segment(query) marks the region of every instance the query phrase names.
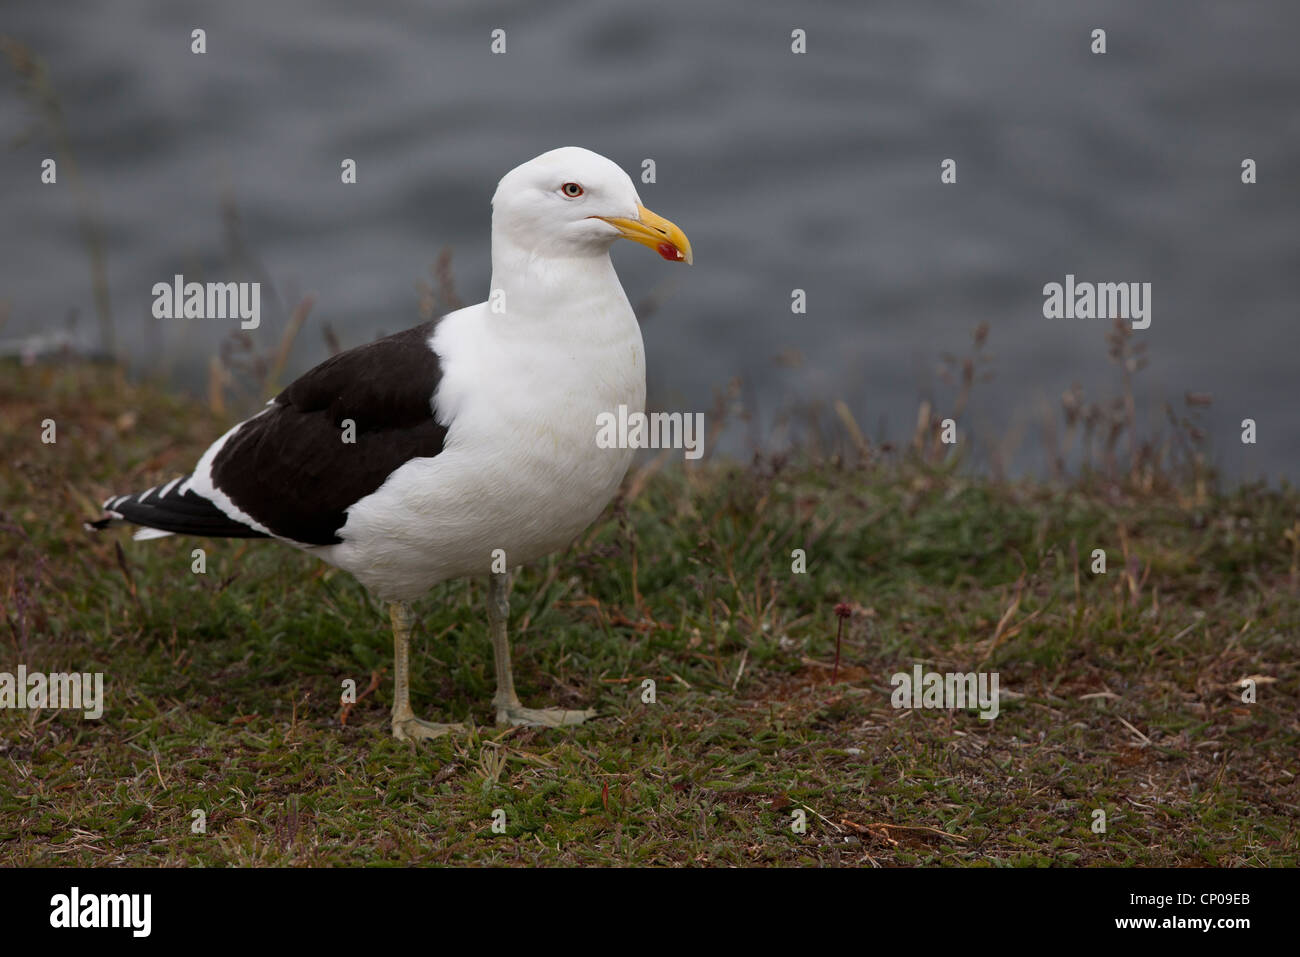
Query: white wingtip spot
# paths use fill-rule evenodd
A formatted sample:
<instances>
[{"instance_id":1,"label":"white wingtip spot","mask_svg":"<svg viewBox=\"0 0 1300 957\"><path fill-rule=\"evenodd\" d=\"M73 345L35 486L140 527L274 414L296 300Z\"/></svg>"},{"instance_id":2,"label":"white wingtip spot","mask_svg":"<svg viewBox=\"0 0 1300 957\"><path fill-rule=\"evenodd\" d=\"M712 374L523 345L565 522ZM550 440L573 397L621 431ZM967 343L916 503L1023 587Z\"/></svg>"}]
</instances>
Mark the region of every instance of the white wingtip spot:
<instances>
[{"instance_id":1,"label":"white wingtip spot","mask_svg":"<svg viewBox=\"0 0 1300 957\"><path fill-rule=\"evenodd\" d=\"M142 541L171 536L174 532L152 528L141 528L133 534L133 539L137 541Z\"/></svg>"}]
</instances>

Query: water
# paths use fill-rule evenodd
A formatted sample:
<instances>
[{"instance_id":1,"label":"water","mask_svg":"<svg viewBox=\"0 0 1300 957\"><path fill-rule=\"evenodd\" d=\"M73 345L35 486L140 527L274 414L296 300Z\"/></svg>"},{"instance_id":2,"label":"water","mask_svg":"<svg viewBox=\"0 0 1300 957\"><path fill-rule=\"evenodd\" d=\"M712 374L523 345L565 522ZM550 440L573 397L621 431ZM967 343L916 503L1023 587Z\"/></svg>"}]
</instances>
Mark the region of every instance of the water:
<instances>
[{"instance_id":1,"label":"water","mask_svg":"<svg viewBox=\"0 0 1300 957\"><path fill-rule=\"evenodd\" d=\"M1106 357L1103 320L1044 320L1042 285L1065 278L1153 283L1153 324L1135 336L1148 344L1152 366L1138 377L1143 423L1159 421L1157 400L1199 390L1215 397L1204 417L1220 466L1234 477L1296 475L1300 440L1297 218L1300 213L1300 59L1294 54L1300 7L1283 0L928 3L553 3L184 3L11 3L0 16L0 26L48 62L85 179L97 195L106 229L109 282L120 343L138 371L159 370L200 391L208 359L235 323L154 320L151 287L180 271L191 279L253 278L230 264L219 210L223 188L237 201L247 242L287 300L310 290L318 301L288 370L296 374L327 354L317 325L327 320L349 346L416 321L416 286L442 246L453 246L458 289L467 302L486 298L490 193L505 170L555 145L587 145L635 172L645 157L656 159L658 183L639 186L646 205L682 225L695 246L694 268L673 267L631 243L614 253L629 298L667 297L644 325L652 404L707 411L713 388L742 375L762 410L842 397L869 434L909 435L919 398L952 395L934 376L940 352L964 352L977 322L988 321L995 381L978 387L964 423L985 441L1027 427L1014 464L1033 471L1045 465L1036 422L1074 380L1092 397L1114 394L1117 376ZM97 342L89 269L70 189L38 183L47 138L0 151L3 251L0 296L11 307L4 338L63 328L75 313L75 336ZM0 140L13 141L33 117L7 75L0 96ZM359 184L340 185L339 162L357 159ZM1258 160L1259 184L1240 184L1242 158ZM207 29L207 55L190 54L190 29ZM1090 30L1107 29L1108 54L1089 53ZM1240 443L1240 420L1258 420L1258 445ZM268 349L283 328L277 318L254 333ZM807 290L808 315L790 314L791 289ZM957 185L939 183L939 163L957 159ZM507 54L489 54L489 32L506 29ZM790 53L792 28L807 30L808 54ZM789 348L804 356L799 367L773 361Z\"/></svg>"}]
</instances>

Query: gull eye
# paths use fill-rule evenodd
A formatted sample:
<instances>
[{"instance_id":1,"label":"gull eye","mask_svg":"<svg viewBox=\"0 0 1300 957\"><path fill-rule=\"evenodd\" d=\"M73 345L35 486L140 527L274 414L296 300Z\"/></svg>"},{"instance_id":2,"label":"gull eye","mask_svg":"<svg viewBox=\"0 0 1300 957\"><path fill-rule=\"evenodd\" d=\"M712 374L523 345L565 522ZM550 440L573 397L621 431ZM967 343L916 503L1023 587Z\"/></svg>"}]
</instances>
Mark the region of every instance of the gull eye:
<instances>
[{"instance_id":1,"label":"gull eye","mask_svg":"<svg viewBox=\"0 0 1300 957\"><path fill-rule=\"evenodd\" d=\"M571 198L575 198L585 194L583 189L577 182L566 182L561 188L562 193L567 197Z\"/></svg>"}]
</instances>

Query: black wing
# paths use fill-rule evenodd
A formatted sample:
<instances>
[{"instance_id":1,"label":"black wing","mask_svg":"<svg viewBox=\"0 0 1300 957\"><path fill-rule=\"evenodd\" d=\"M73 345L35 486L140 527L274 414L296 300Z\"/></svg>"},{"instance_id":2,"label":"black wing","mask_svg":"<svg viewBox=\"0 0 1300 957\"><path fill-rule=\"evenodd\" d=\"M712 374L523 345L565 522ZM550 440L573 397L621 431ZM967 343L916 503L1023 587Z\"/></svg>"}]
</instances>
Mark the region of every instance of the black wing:
<instances>
[{"instance_id":1,"label":"black wing","mask_svg":"<svg viewBox=\"0 0 1300 957\"><path fill-rule=\"evenodd\" d=\"M242 425L226 442L212 461L212 485L229 497L235 506L277 535L306 544L323 545L341 542L337 534L351 505L378 489L390 475L411 458L436 456L442 451L447 431L434 417L432 398L443 373L437 356L427 344L436 322L430 322L339 354L310 370L284 390L265 411ZM353 421L352 442L345 442L345 419Z\"/></svg>"}]
</instances>

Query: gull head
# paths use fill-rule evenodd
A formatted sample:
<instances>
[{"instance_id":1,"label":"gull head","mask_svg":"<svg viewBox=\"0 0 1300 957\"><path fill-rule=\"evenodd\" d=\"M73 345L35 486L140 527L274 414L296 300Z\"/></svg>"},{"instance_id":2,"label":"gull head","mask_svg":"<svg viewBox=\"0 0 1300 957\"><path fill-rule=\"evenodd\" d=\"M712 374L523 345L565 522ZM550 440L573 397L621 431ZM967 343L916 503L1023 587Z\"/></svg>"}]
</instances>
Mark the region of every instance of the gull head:
<instances>
[{"instance_id":1,"label":"gull head","mask_svg":"<svg viewBox=\"0 0 1300 957\"><path fill-rule=\"evenodd\" d=\"M494 236L542 258L585 258L605 255L617 240L623 237L649 247L670 261L692 263L692 251L687 237L676 225L643 206L630 177L615 162L582 147L563 147L543 154L511 170L500 181L492 201Z\"/></svg>"}]
</instances>

